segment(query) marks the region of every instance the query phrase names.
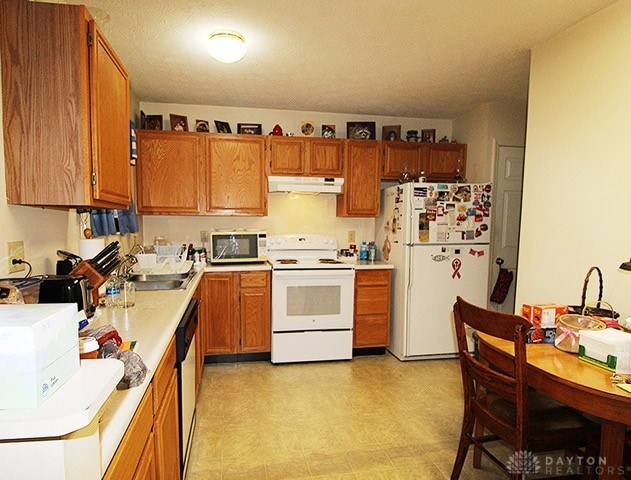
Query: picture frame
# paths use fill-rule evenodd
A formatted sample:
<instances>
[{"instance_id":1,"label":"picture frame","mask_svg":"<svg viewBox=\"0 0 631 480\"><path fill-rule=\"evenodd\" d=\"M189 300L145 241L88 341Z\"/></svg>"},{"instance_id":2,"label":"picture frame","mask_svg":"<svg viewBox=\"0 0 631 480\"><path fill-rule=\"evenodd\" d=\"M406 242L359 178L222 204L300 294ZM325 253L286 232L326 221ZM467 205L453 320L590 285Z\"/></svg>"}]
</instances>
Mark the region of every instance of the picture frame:
<instances>
[{"instance_id":1,"label":"picture frame","mask_svg":"<svg viewBox=\"0 0 631 480\"><path fill-rule=\"evenodd\" d=\"M146 115L145 120L145 129L152 130L163 130L163 115Z\"/></svg>"},{"instance_id":2,"label":"picture frame","mask_svg":"<svg viewBox=\"0 0 631 480\"><path fill-rule=\"evenodd\" d=\"M214 122L217 133L225 133L229 134L232 133L231 128L229 123L224 121L214 120Z\"/></svg>"},{"instance_id":3,"label":"picture frame","mask_svg":"<svg viewBox=\"0 0 631 480\"><path fill-rule=\"evenodd\" d=\"M245 134L262 135L262 124L244 123L237 123L237 133L241 134Z\"/></svg>"},{"instance_id":4,"label":"picture frame","mask_svg":"<svg viewBox=\"0 0 631 480\"><path fill-rule=\"evenodd\" d=\"M186 116L179 115L173 114L169 114L171 129L173 131L188 131L188 120Z\"/></svg>"},{"instance_id":5,"label":"picture frame","mask_svg":"<svg viewBox=\"0 0 631 480\"><path fill-rule=\"evenodd\" d=\"M321 137L324 138L329 138L333 139L336 138L336 125L332 124L323 124L321 127Z\"/></svg>"},{"instance_id":6,"label":"picture frame","mask_svg":"<svg viewBox=\"0 0 631 480\"><path fill-rule=\"evenodd\" d=\"M209 132L209 122L205 120L196 119L195 126L196 133L197 132L205 132L205 133Z\"/></svg>"},{"instance_id":7,"label":"picture frame","mask_svg":"<svg viewBox=\"0 0 631 480\"><path fill-rule=\"evenodd\" d=\"M389 141L401 141L401 125L393 125L391 126L382 126L382 140Z\"/></svg>"},{"instance_id":8,"label":"picture frame","mask_svg":"<svg viewBox=\"0 0 631 480\"><path fill-rule=\"evenodd\" d=\"M422 129L421 132L421 142L425 142L434 143L435 141L436 134L436 130L434 129Z\"/></svg>"},{"instance_id":9,"label":"picture frame","mask_svg":"<svg viewBox=\"0 0 631 480\"><path fill-rule=\"evenodd\" d=\"M376 140L376 122L347 122L347 139Z\"/></svg>"},{"instance_id":10,"label":"picture frame","mask_svg":"<svg viewBox=\"0 0 631 480\"><path fill-rule=\"evenodd\" d=\"M141 109L140 114L140 124L139 128L142 129L146 129L146 114Z\"/></svg>"},{"instance_id":11,"label":"picture frame","mask_svg":"<svg viewBox=\"0 0 631 480\"><path fill-rule=\"evenodd\" d=\"M314 121L302 121L301 124L301 133L304 137L305 136L313 137L315 133L315 128Z\"/></svg>"}]
</instances>

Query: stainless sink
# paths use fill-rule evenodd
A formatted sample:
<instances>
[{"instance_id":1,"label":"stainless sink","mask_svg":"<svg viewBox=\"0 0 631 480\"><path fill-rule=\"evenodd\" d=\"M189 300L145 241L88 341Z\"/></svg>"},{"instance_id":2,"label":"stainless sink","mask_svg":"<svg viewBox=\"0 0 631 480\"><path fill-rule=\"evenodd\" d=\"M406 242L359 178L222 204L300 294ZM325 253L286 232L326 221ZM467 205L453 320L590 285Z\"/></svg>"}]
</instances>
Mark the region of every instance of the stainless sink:
<instances>
[{"instance_id":1,"label":"stainless sink","mask_svg":"<svg viewBox=\"0 0 631 480\"><path fill-rule=\"evenodd\" d=\"M195 274L195 270L183 273L163 274L133 274L129 279L134 282L138 291L172 290L185 289Z\"/></svg>"}]
</instances>

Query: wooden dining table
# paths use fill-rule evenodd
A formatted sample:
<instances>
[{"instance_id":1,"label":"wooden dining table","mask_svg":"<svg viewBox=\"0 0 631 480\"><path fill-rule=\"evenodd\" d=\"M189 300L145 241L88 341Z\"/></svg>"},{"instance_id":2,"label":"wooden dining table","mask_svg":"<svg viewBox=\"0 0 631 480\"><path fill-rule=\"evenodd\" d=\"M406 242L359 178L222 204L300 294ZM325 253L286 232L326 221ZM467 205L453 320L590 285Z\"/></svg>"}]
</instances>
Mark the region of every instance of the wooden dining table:
<instances>
[{"instance_id":1,"label":"wooden dining table","mask_svg":"<svg viewBox=\"0 0 631 480\"><path fill-rule=\"evenodd\" d=\"M620 479L623 472L623 458L624 444L627 425L631 424L631 394L612 382L613 372L578 359L578 355L557 349L553 344L527 344L528 378L529 386L558 401L581 412L597 417L602 424L599 457L595 465L600 479ZM514 353L512 342L500 339L478 332L478 346L480 353L492 364L501 369L508 366Z\"/></svg>"}]
</instances>

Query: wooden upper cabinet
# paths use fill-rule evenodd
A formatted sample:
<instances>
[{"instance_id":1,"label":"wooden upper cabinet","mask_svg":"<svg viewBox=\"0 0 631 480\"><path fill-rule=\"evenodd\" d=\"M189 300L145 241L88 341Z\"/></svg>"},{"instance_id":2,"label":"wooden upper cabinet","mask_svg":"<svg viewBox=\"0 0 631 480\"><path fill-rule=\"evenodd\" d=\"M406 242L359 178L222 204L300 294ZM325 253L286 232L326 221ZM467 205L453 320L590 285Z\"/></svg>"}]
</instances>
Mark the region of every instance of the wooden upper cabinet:
<instances>
[{"instance_id":1,"label":"wooden upper cabinet","mask_svg":"<svg viewBox=\"0 0 631 480\"><path fill-rule=\"evenodd\" d=\"M421 173L424 155L427 149L426 144L412 142L390 141L382 141L383 153L383 168L382 179L387 180L398 180L402 173L406 171L417 176Z\"/></svg>"},{"instance_id":2,"label":"wooden upper cabinet","mask_svg":"<svg viewBox=\"0 0 631 480\"><path fill-rule=\"evenodd\" d=\"M309 141L309 167L307 173L313 176L338 177L343 175L344 144L342 140L321 138L314 138Z\"/></svg>"},{"instance_id":3,"label":"wooden upper cabinet","mask_svg":"<svg viewBox=\"0 0 631 480\"><path fill-rule=\"evenodd\" d=\"M292 137L270 136L268 140L269 170L270 175L308 176L327 177L340 177L343 173L343 161L344 153L343 140L305 137Z\"/></svg>"},{"instance_id":4,"label":"wooden upper cabinet","mask_svg":"<svg viewBox=\"0 0 631 480\"><path fill-rule=\"evenodd\" d=\"M199 214L203 191L203 161L205 137L200 133L145 130L138 130L137 137L138 159L136 168L137 182L137 207L139 213L170 214Z\"/></svg>"},{"instance_id":5,"label":"wooden upper cabinet","mask_svg":"<svg viewBox=\"0 0 631 480\"><path fill-rule=\"evenodd\" d=\"M21 0L3 0L0 5L3 29L0 41L0 54L2 62L3 115L7 201L12 204L51 206L124 207L130 204L129 78L125 68L100 32L85 6L44 3Z\"/></svg>"},{"instance_id":6,"label":"wooden upper cabinet","mask_svg":"<svg viewBox=\"0 0 631 480\"><path fill-rule=\"evenodd\" d=\"M305 170L307 146L303 138L291 137L271 136L268 141L268 145L270 174L275 175L286 175L297 176L302 175Z\"/></svg>"},{"instance_id":7,"label":"wooden upper cabinet","mask_svg":"<svg viewBox=\"0 0 631 480\"><path fill-rule=\"evenodd\" d=\"M206 152L206 210L208 214L258 215L263 216L267 214L267 182L265 172L265 145L266 137L257 135L219 135L207 137Z\"/></svg>"},{"instance_id":8,"label":"wooden upper cabinet","mask_svg":"<svg viewBox=\"0 0 631 480\"><path fill-rule=\"evenodd\" d=\"M428 181L437 180L453 180L457 179L457 170L459 169L460 178L466 178L466 162L467 144L438 143L428 144L428 152L425 167L426 176Z\"/></svg>"},{"instance_id":9,"label":"wooden upper cabinet","mask_svg":"<svg viewBox=\"0 0 631 480\"><path fill-rule=\"evenodd\" d=\"M380 205L380 187L381 165L380 142L368 140L348 140L346 147L346 157L344 177L344 190L342 194L337 196L337 216L344 217L348 216L367 217L375 217L379 215Z\"/></svg>"}]
</instances>

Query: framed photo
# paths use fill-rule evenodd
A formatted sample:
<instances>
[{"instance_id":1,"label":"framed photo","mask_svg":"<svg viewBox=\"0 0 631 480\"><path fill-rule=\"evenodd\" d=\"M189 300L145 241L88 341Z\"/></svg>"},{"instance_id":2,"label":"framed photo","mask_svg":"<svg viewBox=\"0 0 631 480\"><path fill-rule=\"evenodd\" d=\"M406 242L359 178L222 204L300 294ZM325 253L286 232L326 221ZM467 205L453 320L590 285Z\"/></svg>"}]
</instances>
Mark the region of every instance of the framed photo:
<instances>
[{"instance_id":1,"label":"framed photo","mask_svg":"<svg viewBox=\"0 0 631 480\"><path fill-rule=\"evenodd\" d=\"M301 132L303 136L314 136L315 130L314 122L312 121L302 121L301 126Z\"/></svg>"},{"instance_id":2,"label":"framed photo","mask_svg":"<svg viewBox=\"0 0 631 480\"><path fill-rule=\"evenodd\" d=\"M230 124L227 122L215 120L214 122L216 127L217 133L228 133L228 134L232 133L231 130Z\"/></svg>"},{"instance_id":3,"label":"framed photo","mask_svg":"<svg viewBox=\"0 0 631 480\"><path fill-rule=\"evenodd\" d=\"M376 122L347 122L347 138L352 139L376 139Z\"/></svg>"},{"instance_id":4,"label":"framed photo","mask_svg":"<svg viewBox=\"0 0 631 480\"><path fill-rule=\"evenodd\" d=\"M169 115L170 118L171 130L178 131L188 131L188 121L186 116L171 114Z\"/></svg>"},{"instance_id":5,"label":"framed photo","mask_svg":"<svg viewBox=\"0 0 631 480\"><path fill-rule=\"evenodd\" d=\"M322 125L321 130L321 137L324 138L336 138L336 126L332 124L328 124L326 125Z\"/></svg>"},{"instance_id":6,"label":"framed photo","mask_svg":"<svg viewBox=\"0 0 631 480\"><path fill-rule=\"evenodd\" d=\"M428 142L433 143L435 142L436 130L434 129L425 129L421 130L421 142Z\"/></svg>"},{"instance_id":7,"label":"framed photo","mask_svg":"<svg viewBox=\"0 0 631 480\"><path fill-rule=\"evenodd\" d=\"M162 115L146 115L145 120L145 129L152 130L163 130L163 119Z\"/></svg>"},{"instance_id":8,"label":"framed photo","mask_svg":"<svg viewBox=\"0 0 631 480\"><path fill-rule=\"evenodd\" d=\"M209 132L209 122L205 120L201 120L197 119L195 125L196 132Z\"/></svg>"},{"instance_id":9,"label":"framed photo","mask_svg":"<svg viewBox=\"0 0 631 480\"><path fill-rule=\"evenodd\" d=\"M237 123L237 133L242 134L247 134L262 135L262 124L242 123Z\"/></svg>"},{"instance_id":10,"label":"framed photo","mask_svg":"<svg viewBox=\"0 0 631 480\"><path fill-rule=\"evenodd\" d=\"M397 141L401 140L401 125L397 125L393 126L382 126L382 140L393 141Z\"/></svg>"}]
</instances>

